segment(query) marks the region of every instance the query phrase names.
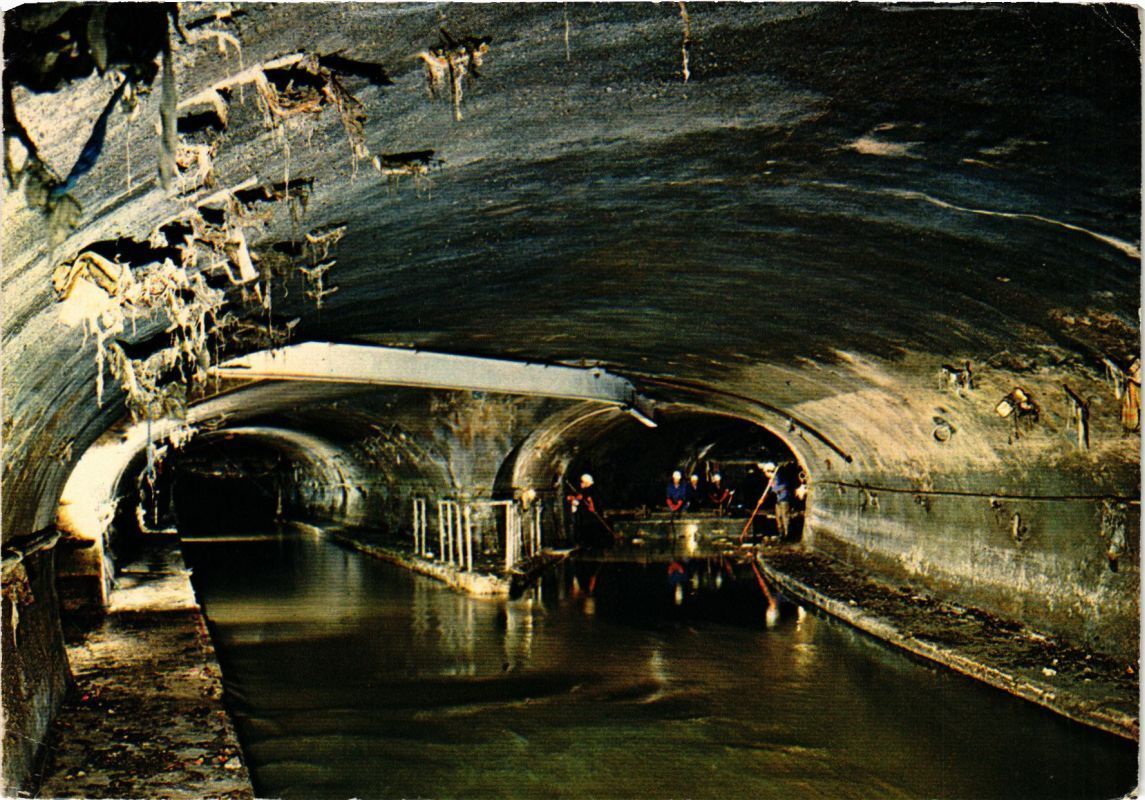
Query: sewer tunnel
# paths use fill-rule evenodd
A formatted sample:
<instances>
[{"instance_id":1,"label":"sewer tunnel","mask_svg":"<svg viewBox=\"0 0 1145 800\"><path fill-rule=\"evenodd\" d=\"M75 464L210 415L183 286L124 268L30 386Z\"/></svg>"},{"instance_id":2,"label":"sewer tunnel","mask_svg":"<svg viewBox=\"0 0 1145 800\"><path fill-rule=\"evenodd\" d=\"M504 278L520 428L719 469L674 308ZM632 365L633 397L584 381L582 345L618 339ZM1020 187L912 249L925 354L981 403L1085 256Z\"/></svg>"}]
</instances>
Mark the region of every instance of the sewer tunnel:
<instances>
[{"instance_id":1,"label":"sewer tunnel","mask_svg":"<svg viewBox=\"0 0 1145 800\"><path fill-rule=\"evenodd\" d=\"M479 794L504 777L523 794L714 795L696 764L716 763L743 795L1108 796L1129 792L1139 727L1140 331L1140 22L1130 7L834 4L381 4L114 6L80 3L5 12L3 296L3 793L153 797L180 783L205 794L331 796ZM709 481L717 467L737 493L725 511L671 516L660 505L673 470ZM774 459L805 482L792 541L776 542L778 510L769 498L743 532L761 492L758 464ZM592 473L614 541L595 554L577 550L567 494ZM998 756L967 758L947 712L984 692L968 732ZM392 776L385 785L336 784L338 774ZM633 746L632 758L604 747L606 729ZM836 687L800 682L810 673L836 678ZM422 695L429 705L411 710L393 699ZM800 729L797 711L830 724Z\"/></svg>"}]
</instances>

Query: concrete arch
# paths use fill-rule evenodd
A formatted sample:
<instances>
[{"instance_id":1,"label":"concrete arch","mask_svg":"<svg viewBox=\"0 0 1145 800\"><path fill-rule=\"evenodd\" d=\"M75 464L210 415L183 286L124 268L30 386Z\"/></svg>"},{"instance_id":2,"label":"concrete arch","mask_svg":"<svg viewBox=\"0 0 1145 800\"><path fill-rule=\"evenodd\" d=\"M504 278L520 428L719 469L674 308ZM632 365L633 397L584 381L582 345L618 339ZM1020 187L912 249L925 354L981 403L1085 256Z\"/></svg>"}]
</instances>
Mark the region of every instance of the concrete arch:
<instances>
[{"instance_id":1,"label":"concrete arch","mask_svg":"<svg viewBox=\"0 0 1145 800\"><path fill-rule=\"evenodd\" d=\"M501 470L498 487L501 493L515 493L527 488L552 490L556 497L564 493L559 487L553 485L558 477L560 481L568 480L567 470L573 462L578 444L597 440L629 426L638 425L632 418L614 409L593 408L586 404L575 406L557 413L542 421L522 444L507 459ZM801 468L811 477L815 468L809 444L787 432L781 433L776 430L775 419L743 409L733 409L716 402L709 406L693 402L671 402L658 405L657 420L662 421L676 415L695 415L699 417L714 417L749 423L758 427L781 442L795 457Z\"/></svg>"},{"instance_id":2,"label":"concrete arch","mask_svg":"<svg viewBox=\"0 0 1145 800\"><path fill-rule=\"evenodd\" d=\"M365 471L346 450L318 436L300 431L267 426L247 425L216 430L197 436L188 447L204 446L223 439L235 438L260 442L308 468L307 480L327 490L311 501L321 505L324 513L335 516L344 524L355 524L366 518L364 486L365 482Z\"/></svg>"},{"instance_id":3,"label":"concrete arch","mask_svg":"<svg viewBox=\"0 0 1145 800\"><path fill-rule=\"evenodd\" d=\"M116 513L117 493L128 470L149 450L161 458L169 448L179 449L195 437L246 429L248 434L264 437L275 436L280 445L329 465L334 465L356 485L368 486L369 466L358 462L353 453L328 437L277 425L245 424L246 420L265 418L286 409L307 407L353 394L355 387L333 387L327 384L295 384L279 382L264 382L241 386L224 386L222 391L188 407L183 420L133 421L124 419L106 429L76 460L70 472L61 477L55 522L64 543L59 559L62 593L75 595L69 604L97 608L107 601L109 566L106 562L105 544ZM359 503L354 509L353 522L367 514Z\"/></svg>"}]
</instances>

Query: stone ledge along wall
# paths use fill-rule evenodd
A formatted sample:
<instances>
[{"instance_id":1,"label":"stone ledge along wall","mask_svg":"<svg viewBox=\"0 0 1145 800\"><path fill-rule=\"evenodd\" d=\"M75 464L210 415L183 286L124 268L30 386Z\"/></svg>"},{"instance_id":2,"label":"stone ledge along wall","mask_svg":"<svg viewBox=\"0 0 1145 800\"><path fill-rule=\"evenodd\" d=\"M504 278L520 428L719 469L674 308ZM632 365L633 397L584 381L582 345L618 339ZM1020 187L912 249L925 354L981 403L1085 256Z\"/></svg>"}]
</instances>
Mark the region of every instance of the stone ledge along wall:
<instances>
[{"instance_id":1,"label":"stone ledge along wall","mask_svg":"<svg viewBox=\"0 0 1145 800\"><path fill-rule=\"evenodd\" d=\"M27 790L51 722L59 708L71 679L63 642L55 583L55 551L51 546L27 556L6 557L3 570L3 611L0 629L4 678L3 685L3 784L0 788L0 796L16 796L21 790Z\"/></svg>"},{"instance_id":2,"label":"stone ledge along wall","mask_svg":"<svg viewBox=\"0 0 1145 800\"><path fill-rule=\"evenodd\" d=\"M972 391L937 390L932 375L889 370L871 361L856 361L851 368L880 388L838 393L797 407L800 416L821 422L854 457L852 465L824 453L807 461L814 480L806 544L896 582L919 585L937 594L1064 637L1091 648L1131 660L1138 656L1139 624L1140 437L1137 432L1124 430L1113 391L1092 368L1034 369L1019 373L983 368ZM994 408L1013 386L1022 386L1040 404L1037 419L1002 418ZM1081 447L1063 382L1089 399L1088 447Z\"/></svg>"},{"instance_id":3,"label":"stone ledge along wall","mask_svg":"<svg viewBox=\"0 0 1145 800\"><path fill-rule=\"evenodd\" d=\"M1140 530L1140 507L1123 504L1109 512L1103 500L1046 501L893 493L837 486L822 488L816 495L808 542L819 550L893 579L920 584L946 597L1064 636L1094 649L1132 660L1138 655L1139 557L1133 550L1113 559L1118 534L1110 532L1110 518L1121 518L1113 525L1126 531Z\"/></svg>"}]
</instances>

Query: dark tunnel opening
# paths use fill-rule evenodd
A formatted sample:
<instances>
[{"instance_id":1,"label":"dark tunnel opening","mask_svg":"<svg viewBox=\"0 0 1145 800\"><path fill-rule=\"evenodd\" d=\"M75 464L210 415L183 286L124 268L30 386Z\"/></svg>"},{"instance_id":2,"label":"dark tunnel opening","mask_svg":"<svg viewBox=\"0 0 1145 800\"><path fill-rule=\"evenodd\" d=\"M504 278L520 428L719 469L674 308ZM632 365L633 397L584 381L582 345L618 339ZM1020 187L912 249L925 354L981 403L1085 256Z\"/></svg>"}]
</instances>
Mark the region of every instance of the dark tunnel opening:
<instances>
[{"instance_id":1,"label":"dark tunnel opening","mask_svg":"<svg viewBox=\"0 0 1145 800\"><path fill-rule=\"evenodd\" d=\"M570 462L562 482L566 492L586 474L592 476L600 502L610 519L637 518L663 513L693 516L750 517L769 483L773 484L757 514L756 532L765 536L774 534L775 487L782 483L794 515L789 535L798 536L805 507L802 497L796 497L792 490L808 480L796 455L780 437L750 420L689 410L663 414L656 429L637 424L621 424L584 442ZM667 504L675 473L679 471L683 506L677 510ZM775 464L777 474L773 482L762 467Z\"/></svg>"},{"instance_id":2,"label":"dark tunnel opening","mask_svg":"<svg viewBox=\"0 0 1145 800\"><path fill-rule=\"evenodd\" d=\"M171 460L167 470L173 473L171 499L172 510L180 535L259 533L273 529L285 516L298 514L302 507L300 495L305 469L286 455L281 447L253 437L230 436L223 434L197 440Z\"/></svg>"},{"instance_id":3,"label":"dark tunnel opening","mask_svg":"<svg viewBox=\"0 0 1145 800\"><path fill-rule=\"evenodd\" d=\"M153 451L144 450L135 455L119 479L115 494L114 512L107 539L105 557L118 569L145 554L149 548L166 535L176 533L177 517L174 501L176 484L175 460L164 458L167 450L166 445Z\"/></svg>"}]
</instances>

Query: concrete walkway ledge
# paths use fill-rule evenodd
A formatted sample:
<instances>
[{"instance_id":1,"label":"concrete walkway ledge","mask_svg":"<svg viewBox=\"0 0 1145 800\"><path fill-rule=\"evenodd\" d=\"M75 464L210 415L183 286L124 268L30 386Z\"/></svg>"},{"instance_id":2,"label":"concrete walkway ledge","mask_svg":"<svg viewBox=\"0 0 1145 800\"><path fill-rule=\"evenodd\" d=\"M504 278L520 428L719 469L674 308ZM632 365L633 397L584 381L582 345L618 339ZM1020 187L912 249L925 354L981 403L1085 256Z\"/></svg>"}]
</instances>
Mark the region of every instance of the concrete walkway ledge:
<instances>
[{"instance_id":1,"label":"concrete walkway ledge","mask_svg":"<svg viewBox=\"0 0 1145 800\"><path fill-rule=\"evenodd\" d=\"M89 628L68 630L67 654L76 683L52 727L44 773L39 778L39 798L144 798L253 800L254 792L234 728L224 706L221 670L176 541L170 539L121 571L105 617Z\"/></svg>"},{"instance_id":2,"label":"concrete walkway ledge","mask_svg":"<svg viewBox=\"0 0 1145 800\"><path fill-rule=\"evenodd\" d=\"M800 550L763 551L757 559L765 575L791 597L818 608L856 628L901 649L1039 705L1075 721L1133 741L1139 741L1137 666L1070 645L1059 639L995 617L981 610L959 607L911 590L880 584L854 568L818 554Z\"/></svg>"},{"instance_id":3,"label":"concrete walkway ledge","mask_svg":"<svg viewBox=\"0 0 1145 800\"><path fill-rule=\"evenodd\" d=\"M455 589L480 597L509 597L511 584L509 579L488 573L474 571L470 572L445 563L425 559L399 549L362 541L347 531L335 528L319 528L312 526L299 526L309 528L319 533L328 536L335 541L371 556L440 581Z\"/></svg>"}]
</instances>

